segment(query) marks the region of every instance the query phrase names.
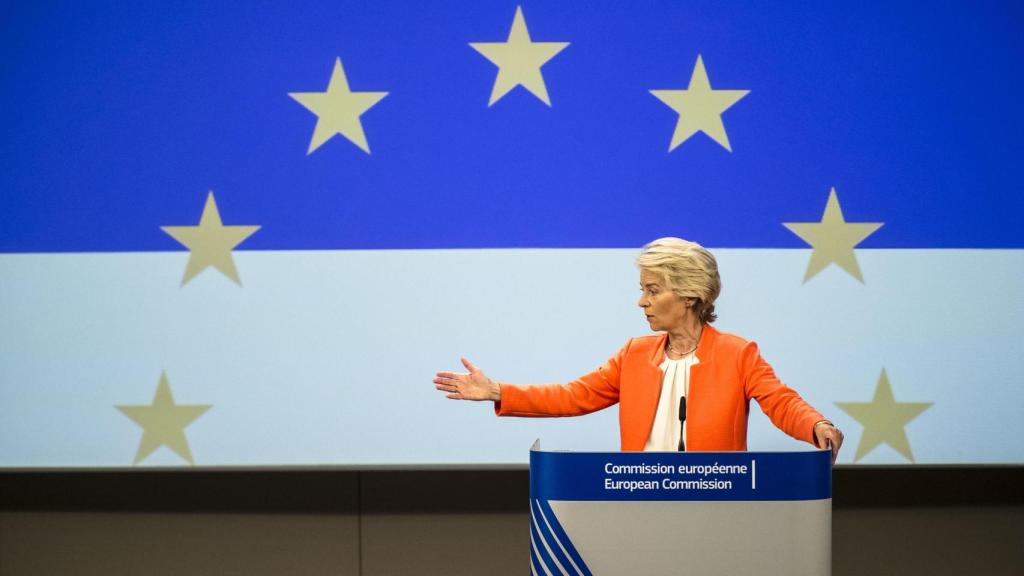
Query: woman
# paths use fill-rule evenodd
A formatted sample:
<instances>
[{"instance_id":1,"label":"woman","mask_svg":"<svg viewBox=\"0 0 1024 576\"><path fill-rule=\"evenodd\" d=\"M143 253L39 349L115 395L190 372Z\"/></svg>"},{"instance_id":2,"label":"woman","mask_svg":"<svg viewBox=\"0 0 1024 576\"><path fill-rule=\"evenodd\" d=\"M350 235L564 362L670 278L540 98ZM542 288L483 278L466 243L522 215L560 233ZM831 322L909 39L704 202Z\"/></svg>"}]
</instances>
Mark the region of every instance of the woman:
<instances>
[{"instance_id":1,"label":"woman","mask_svg":"<svg viewBox=\"0 0 1024 576\"><path fill-rule=\"evenodd\" d=\"M642 293L639 303L652 329L663 334L633 338L599 369L565 385L517 385L494 382L468 360L461 359L469 373L438 372L434 384L451 399L494 401L498 416L573 416L589 413L619 402L621 447L623 451L672 451L680 449L695 451L745 451L749 399L755 399L774 424L789 435L822 448L831 446L833 463L844 438L840 430L810 406L797 393L780 382L753 342L717 330L710 325L716 319L714 303L722 289L715 256L698 244L675 238L660 238L645 246L637 259ZM685 405L685 420L680 423L680 405Z\"/></svg>"}]
</instances>

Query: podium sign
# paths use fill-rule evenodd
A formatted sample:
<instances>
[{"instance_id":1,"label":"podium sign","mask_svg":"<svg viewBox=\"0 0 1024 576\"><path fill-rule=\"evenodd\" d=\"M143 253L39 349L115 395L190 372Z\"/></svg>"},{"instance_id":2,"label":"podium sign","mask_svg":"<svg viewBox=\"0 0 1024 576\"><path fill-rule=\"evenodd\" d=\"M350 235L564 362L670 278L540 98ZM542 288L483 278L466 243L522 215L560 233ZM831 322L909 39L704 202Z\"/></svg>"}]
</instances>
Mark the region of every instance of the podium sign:
<instances>
[{"instance_id":1,"label":"podium sign","mask_svg":"<svg viewBox=\"0 0 1024 576\"><path fill-rule=\"evenodd\" d=\"M605 575L640 574L823 576L831 573L831 462L828 450L800 452L654 452L577 453L540 451L538 442L530 452L531 506L531 565L533 574Z\"/></svg>"}]
</instances>

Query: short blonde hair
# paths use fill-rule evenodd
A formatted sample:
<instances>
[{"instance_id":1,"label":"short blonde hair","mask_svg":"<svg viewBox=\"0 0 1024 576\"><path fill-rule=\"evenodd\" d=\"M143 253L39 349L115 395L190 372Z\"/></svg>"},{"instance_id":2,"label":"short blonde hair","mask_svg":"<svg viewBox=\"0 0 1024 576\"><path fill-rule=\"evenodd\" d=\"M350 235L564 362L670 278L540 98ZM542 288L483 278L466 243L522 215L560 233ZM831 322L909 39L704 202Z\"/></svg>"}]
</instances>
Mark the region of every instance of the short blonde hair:
<instances>
[{"instance_id":1,"label":"short blonde hair","mask_svg":"<svg viewBox=\"0 0 1024 576\"><path fill-rule=\"evenodd\" d=\"M664 237L653 241L644 246L636 260L636 264L639 268L662 276L671 290L680 297L697 299L694 309L702 323L712 323L717 317L714 303L721 292L721 283L716 259L708 250L696 243L673 237Z\"/></svg>"}]
</instances>

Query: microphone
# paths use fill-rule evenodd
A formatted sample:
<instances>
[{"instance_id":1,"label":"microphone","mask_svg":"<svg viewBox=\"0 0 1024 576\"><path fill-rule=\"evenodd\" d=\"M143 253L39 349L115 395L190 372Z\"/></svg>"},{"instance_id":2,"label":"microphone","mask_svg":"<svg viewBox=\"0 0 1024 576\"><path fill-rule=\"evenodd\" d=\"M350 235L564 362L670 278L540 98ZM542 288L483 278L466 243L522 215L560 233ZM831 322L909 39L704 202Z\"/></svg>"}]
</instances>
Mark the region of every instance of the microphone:
<instances>
[{"instance_id":1,"label":"microphone","mask_svg":"<svg viewBox=\"0 0 1024 576\"><path fill-rule=\"evenodd\" d=\"M682 396L680 399L679 410L680 432L680 437L678 447L678 451L685 451L684 437L683 434L685 429L686 409L686 396Z\"/></svg>"}]
</instances>

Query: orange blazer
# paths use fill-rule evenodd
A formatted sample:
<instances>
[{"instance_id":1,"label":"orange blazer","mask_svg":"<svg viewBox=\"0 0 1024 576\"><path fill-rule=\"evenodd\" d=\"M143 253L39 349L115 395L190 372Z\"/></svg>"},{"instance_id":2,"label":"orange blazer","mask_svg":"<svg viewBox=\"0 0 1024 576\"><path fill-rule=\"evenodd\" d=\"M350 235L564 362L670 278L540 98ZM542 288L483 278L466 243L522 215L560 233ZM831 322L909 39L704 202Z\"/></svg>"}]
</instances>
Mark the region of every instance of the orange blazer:
<instances>
[{"instance_id":1,"label":"orange blazer","mask_svg":"<svg viewBox=\"0 0 1024 576\"><path fill-rule=\"evenodd\" d=\"M687 413L687 449L693 451L746 451L746 437L750 398L755 399L774 424L792 437L814 444L813 425L825 418L801 398L799 394L779 381L770 365L761 357L756 344L705 325L696 353L699 362L691 368ZM659 367L664 358L667 334L631 338L621 350L598 369L565 385L521 385L501 384L501 400L494 405L497 415L535 417L584 415L620 403L621 451L643 451L654 421L662 386L662 373Z\"/></svg>"}]
</instances>

